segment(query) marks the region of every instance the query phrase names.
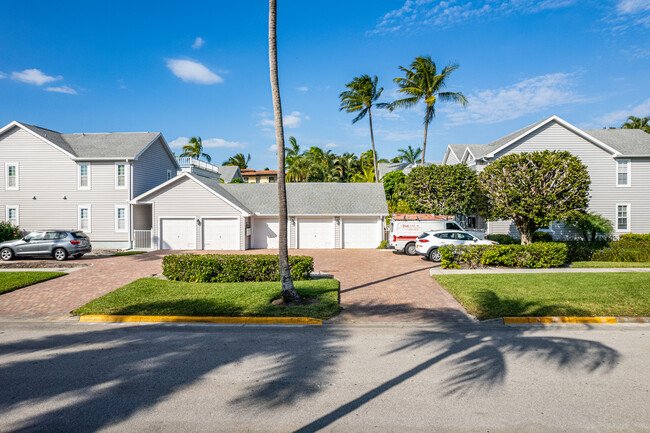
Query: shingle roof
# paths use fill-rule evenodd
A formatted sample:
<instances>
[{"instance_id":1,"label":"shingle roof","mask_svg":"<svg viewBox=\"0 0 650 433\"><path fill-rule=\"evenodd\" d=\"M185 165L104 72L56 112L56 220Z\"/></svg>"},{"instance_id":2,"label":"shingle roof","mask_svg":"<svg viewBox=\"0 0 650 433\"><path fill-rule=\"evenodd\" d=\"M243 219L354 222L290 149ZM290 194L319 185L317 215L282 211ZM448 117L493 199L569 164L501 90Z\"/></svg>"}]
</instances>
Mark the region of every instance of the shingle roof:
<instances>
[{"instance_id":1,"label":"shingle roof","mask_svg":"<svg viewBox=\"0 0 650 433\"><path fill-rule=\"evenodd\" d=\"M220 176L224 181L224 182L228 183L232 182L236 178L242 178L239 167L237 166L218 166L218 172Z\"/></svg>"},{"instance_id":2,"label":"shingle roof","mask_svg":"<svg viewBox=\"0 0 650 433\"><path fill-rule=\"evenodd\" d=\"M650 134L637 129L588 129L583 131L600 141L608 145L623 155L646 155L650 156Z\"/></svg>"},{"instance_id":3,"label":"shingle roof","mask_svg":"<svg viewBox=\"0 0 650 433\"><path fill-rule=\"evenodd\" d=\"M191 177L200 182L224 198L243 210L248 213L253 213L253 211L243 204L238 198L233 196L229 191L224 188L225 183L221 183L220 179L204 176L197 176L185 173L188 177Z\"/></svg>"},{"instance_id":4,"label":"shingle roof","mask_svg":"<svg viewBox=\"0 0 650 433\"><path fill-rule=\"evenodd\" d=\"M410 163L377 163L377 167L379 178L380 180L387 174L396 171L404 170Z\"/></svg>"},{"instance_id":5,"label":"shingle roof","mask_svg":"<svg viewBox=\"0 0 650 433\"><path fill-rule=\"evenodd\" d=\"M383 185L379 183L287 183L288 214L299 215L366 215L372 214L387 215L388 211ZM277 183L261 184L217 184L213 182L216 192L223 190L240 203L252 213L264 215L278 215Z\"/></svg>"},{"instance_id":6,"label":"shingle roof","mask_svg":"<svg viewBox=\"0 0 650 433\"><path fill-rule=\"evenodd\" d=\"M66 152L71 154L79 158L112 158L119 159L134 158L160 134L151 132L119 133L87 133L65 134L28 124L21 123L19 124L52 143Z\"/></svg>"}]
</instances>

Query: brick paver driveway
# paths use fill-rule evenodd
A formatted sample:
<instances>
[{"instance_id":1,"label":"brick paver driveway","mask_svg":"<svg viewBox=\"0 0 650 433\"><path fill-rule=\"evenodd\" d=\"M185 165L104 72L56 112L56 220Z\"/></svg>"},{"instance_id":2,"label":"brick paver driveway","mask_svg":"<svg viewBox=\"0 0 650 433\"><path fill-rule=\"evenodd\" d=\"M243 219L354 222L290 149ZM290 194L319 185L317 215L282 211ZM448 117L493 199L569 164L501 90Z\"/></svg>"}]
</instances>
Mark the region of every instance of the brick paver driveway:
<instances>
[{"instance_id":1,"label":"brick paver driveway","mask_svg":"<svg viewBox=\"0 0 650 433\"><path fill-rule=\"evenodd\" d=\"M378 250L292 250L290 254L311 255L315 260L315 269L332 275L341 281L341 304L344 310L334 321L339 322L425 322L436 320L466 321L467 317L461 305L431 278L428 271L434 264L417 257L411 257ZM161 272L161 258L170 252L157 251L139 255L118 257L91 258L79 260L94 265L65 276L8 293L0 296L0 319L31 318L53 318L65 316L74 309L93 299L118 288L138 278L150 276ZM249 250L242 252L232 252L245 254L278 253L272 250Z\"/></svg>"}]
</instances>

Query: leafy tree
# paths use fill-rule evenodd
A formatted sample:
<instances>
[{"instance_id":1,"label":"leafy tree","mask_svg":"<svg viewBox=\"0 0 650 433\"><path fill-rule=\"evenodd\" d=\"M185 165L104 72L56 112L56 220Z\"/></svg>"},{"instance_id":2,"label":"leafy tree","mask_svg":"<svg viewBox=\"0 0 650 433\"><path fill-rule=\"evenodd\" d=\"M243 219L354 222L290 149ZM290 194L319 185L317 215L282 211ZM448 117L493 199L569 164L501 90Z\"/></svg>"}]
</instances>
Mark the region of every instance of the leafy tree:
<instances>
[{"instance_id":1,"label":"leafy tree","mask_svg":"<svg viewBox=\"0 0 650 433\"><path fill-rule=\"evenodd\" d=\"M287 237L287 204L285 178L285 159L284 134L281 102L279 84L277 56L277 35L276 31L277 19L277 0L269 0L269 53L270 75L275 125L278 165L278 177L277 181L278 187L279 213L279 262L282 298L285 303L297 303L303 300L294 286L289 265Z\"/></svg>"},{"instance_id":2,"label":"leafy tree","mask_svg":"<svg viewBox=\"0 0 650 433\"><path fill-rule=\"evenodd\" d=\"M229 183L234 183L232 184L239 183L244 183L244 181L240 178L235 178Z\"/></svg>"},{"instance_id":3,"label":"leafy tree","mask_svg":"<svg viewBox=\"0 0 650 433\"><path fill-rule=\"evenodd\" d=\"M400 162L406 162L412 164L416 163L418 159L422 153L422 149L418 147L414 149L412 146L408 145L407 149L398 149L398 157L394 159L396 159Z\"/></svg>"},{"instance_id":4,"label":"leafy tree","mask_svg":"<svg viewBox=\"0 0 650 433\"><path fill-rule=\"evenodd\" d=\"M384 188L387 201L391 201L398 193L399 188L404 184L406 179L406 175L401 171L395 171L386 174L382 179L382 181Z\"/></svg>"},{"instance_id":5,"label":"leafy tree","mask_svg":"<svg viewBox=\"0 0 650 433\"><path fill-rule=\"evenodd\" d=\"M406 178L402 192L405 200L414 211L441 215L462 214L471 214L476 212L478 183L475 171L463 164L455 165L436 165L415 167Z\"/></svg>"},{"instance_id":6,"label":"leafy tree","mask_svg":"<svg viewBox=\"0 0 650 433\"><path fill-rule=\"evenodd\" d=\"M424 130L424 136L421 161L424 166L427 140L428 126L435 116L435 104L438 99L445 102L457 102L464 106L468 103L463 93L442 91L446 88L448 78L459 66L455 64L447 65L439 74L435 63L429 55L424 57L416 57L408 69L400 65L399 69L404 73L405 77L394 78L394 82L399 86L398 92L408 96L388 104L391 111L398 108L411 108L421 101L425 103Z\"/></svg>"},{"instance_id":7,"label":"leafy tree","mask_svg":"<svg viewBox=\"0 0 650 433\"><path fill-rule=\"evenodd\" d=\"M601 215L594 213L585 213L567 221L567 224L575 229L582 234L583 237L586 242L595 242L599 235L606 238L610 236L614 231L613 225L611 221Z\"/></svg>"},{"instance_id":8,"label":"leafy tree","mask_svg":"<svg viewBox=\"0 0 650 433\"><path fill-rule=\"evenodd\" d=\"M336 164L340 179L344 182L350 182L353 176L360 171L360 166L358 158L352 153L347 152L337 157Z\"/></svg>"},{"instance_id":9,"label":"leafy tree","mask_svg":"<svg viewBox=\"0 0 650 433\"><path fill-rule=\"evenodd\" d=\"M645 118L640 118L633 116L629 116L627 120L622 124L621 129L639 129L645 132L650 134L650 116L644 117Z\"/></svg>"},{"instance_id":10,"label":"leafy tree","mask_svg":"<svg viewBox=\"0 0 650 433\"><path fill-rule=\"evenodd\" d=\"M376 178L374 171L372 167L363 167L361 172L355 174L353 177L352 181L355 182L360 183L373 182Z\"/></svg>"},{"instance_id":11,"label":"leafy tree","mask_svg":"<svg viewBox=\"0 0 650 433\"><path fill-rule=\"evenodd\" d=\"M203 148L202 141L201 137L193 137L189 139L189 143L183 146L182 149L183 151L180 156L183 157L189 157L199 159L203 157L207 162L211 162L211 158L209 154L205 153Z\"/></svg>"},{"instance_id":12,"label":"leafy tree","mask_svg":"<svg viewBox=\"0 0 650 433\"><path fill-rule=\"evenodd\" d=\"M377 76L371 77L367 74L363 74L345 85L348 90L342 92L339 96L341 101L340 110L344 110L349 113L358 113L352 122L353 124L362 119L368 114L373 158L373 171L375 174L375 182L379 181L377 174L377 162L372 121L372 107L382 108L386 108L389 104L376 102L383 92L383 88L378 87L378 80Z\"/></svg>"},{"instance_id":13,"label":"leafy tree","mask_svg":"<svg viewBox=\"0 0 650 433\"><path fill-rule=\"evenodd\" d=\"M505 155L488 165L479 175L480 187L486 199L486 207L482 212L490 219L503 220L512 219L521 236L522 245L532 243L533 234L538 228L546 226L555 221L565 221L575 218L588 207L590 180L586 166L576 157L565 151L552 151L548 151Z\"/></svg>"},{"instance_id":14,"label":"leafy tree","mask_svg":"<svg viewBox=\"0 0 650 433\"><path fill-rule=\"evenodd\" d=\"M223 165L230 166L237 166L241 169L247 169L249 164L251 157L249 153L246 157L243 153L237 153L229 158L223 162Z\"/></svg>"}]
</instances>

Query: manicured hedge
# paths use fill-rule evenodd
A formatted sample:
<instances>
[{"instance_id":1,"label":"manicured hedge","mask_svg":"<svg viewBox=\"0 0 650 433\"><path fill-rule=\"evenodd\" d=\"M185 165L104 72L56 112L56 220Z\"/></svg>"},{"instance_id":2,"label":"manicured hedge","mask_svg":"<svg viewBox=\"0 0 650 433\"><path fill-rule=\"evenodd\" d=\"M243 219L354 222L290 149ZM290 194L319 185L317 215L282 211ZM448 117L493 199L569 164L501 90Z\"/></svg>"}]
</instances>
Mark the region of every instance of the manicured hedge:
<instances>
[{"instance_id":1,"label":"manicured hedge","mask_svg":"<svg viewBox=\"0 0 650 433\"><path fill-rule=\"evenodd\" d=\"M591 261L594 253L609 246L609 242L604 240L599 241L592 242L578 241L568 241L564 243L568 246L567 258L567 262L584 261Z\"/></svg>"},{"instance_id":2,"label":"manicured hedge","mask_svg":"<svg viewBox=\"0 0 650 433\"><path fill-rule=\"evenodd\" d=\"M217 254L209 255L183 254L181 255L168 255L163 258L163 275L170 280L190 282L216 282L220 283L278 281L280 280L279 264L277 255L237 255ZM310 280L310 273L314 271L313 257L305 256L288 256L293 280Z\"/></svg>"},{"instance_id":3,"label":"manicured hedge","mask_svg":"<svg viewBox=\"0 0 650 433\"><path fill-rule=\"evenodd\" d=\"M561 266L567 262L567 246L562 243L536 243L527 245L490 245L448 246L440 248L442 259L441 267L446 268L459 268L462 264L472 268L488 266L498 266L532 268L545 268Z\"/></svg>"},{"instance_id":4,"label":"manicured hedge","mask_svg":"<svg viewBox=\"0 0 650 433\"><path fill-rule=\"evenodd\" d=\"M650 262L650 242L632 240L635 239L631 237L623 239L621 236L622 240L609 242L607 246L604 246L594 252L591 258L592 261L623 262Z\"/></svg>"},{"instance_id":5,"label":"manicured hedge","mask_svg":"<svg viewBox=\"0 0 650 433\"><path fill-rule=\"evenodd\" d=\"M552 236L550 233L541 231L537 231L533 233L533 242L552 242L553 240Z\"/></svg>"},{"instance_id":6,"label":"manicured hedge","mask_svg":"<svg viewBox=\"0 0 650 433\"><path fill-rule=\"evenodd\" d=\"M624 234L620 235L619 239L622 241L626 241L645 242L650 243L650 233L642 234L636 234L630 233L628 234Z\"/></svg>"},{"instance_id":7,"label":"manicured hedge","mask_svg":"<svg viewBox=\"0 0 650 433\"><path fill-rule=\"evenodd\" d=\"M517 239L505 234L491 234L486 236L486 240L491 240L497 242L502 245L519 244L521 243L520 239Z\"/></svg>"}]
</instances>

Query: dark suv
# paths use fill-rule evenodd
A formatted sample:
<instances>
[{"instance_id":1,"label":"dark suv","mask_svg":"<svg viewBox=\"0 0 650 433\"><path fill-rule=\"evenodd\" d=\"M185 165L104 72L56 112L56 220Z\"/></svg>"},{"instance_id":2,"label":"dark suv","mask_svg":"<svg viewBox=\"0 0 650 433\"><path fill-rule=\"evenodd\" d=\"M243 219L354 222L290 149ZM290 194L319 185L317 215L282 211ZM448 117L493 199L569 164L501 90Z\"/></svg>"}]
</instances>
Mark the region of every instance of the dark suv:
<instances>
[{"instance_id":1,"label":"dark suv","mask_svg":"<svg viewBox=\"0 0 650 433\"><path fill-rule=\"evenodd\" d=\"M81 231L55 230L39 230L28 233L24 238L0 243L0 258L5 261L11 260L15 257L40 256L49 256L54 258L59 261L66 260L70 255L75 258L79 258L85 254L92 251L92 246L87 235Z\"/></svg>"}]
</instances>

